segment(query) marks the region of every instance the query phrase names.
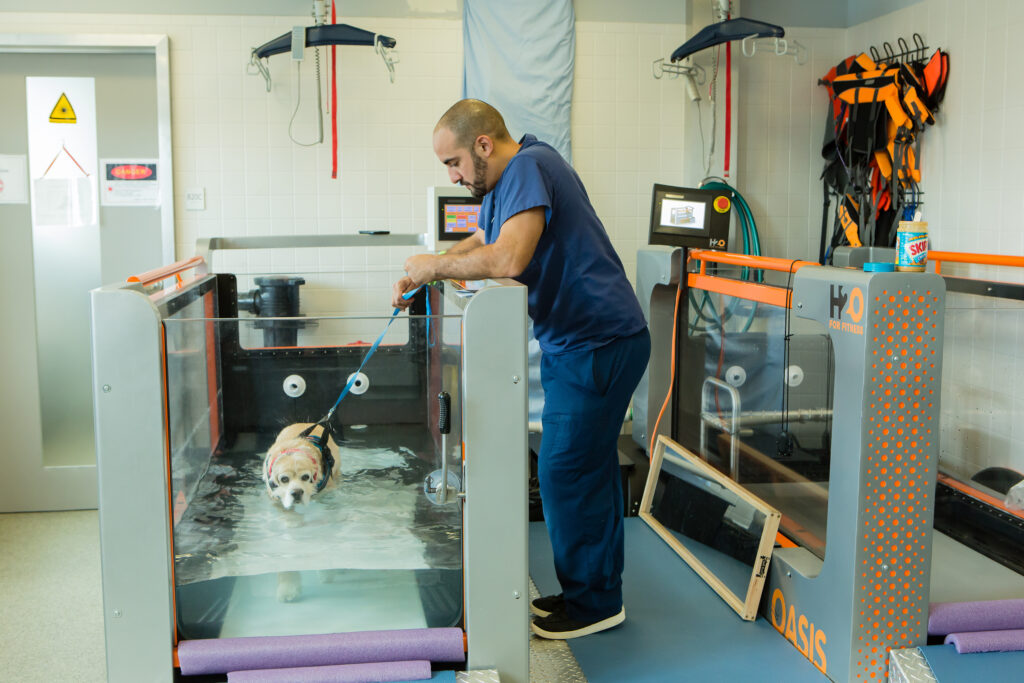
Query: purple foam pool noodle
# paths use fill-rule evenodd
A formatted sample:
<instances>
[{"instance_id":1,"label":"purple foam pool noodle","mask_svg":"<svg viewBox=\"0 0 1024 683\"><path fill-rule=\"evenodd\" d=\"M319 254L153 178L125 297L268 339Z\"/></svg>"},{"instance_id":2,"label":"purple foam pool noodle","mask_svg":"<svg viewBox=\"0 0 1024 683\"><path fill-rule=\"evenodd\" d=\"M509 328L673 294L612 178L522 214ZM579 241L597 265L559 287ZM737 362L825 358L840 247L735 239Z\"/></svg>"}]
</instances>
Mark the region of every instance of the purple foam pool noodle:
<instances>
[{"instance_id":1,"label":"purple foam pool noodle","mask_svg":"<svg viewBox=\"0 0 1024 683\"><path fill-rule=\"evenodd\" d=\"M968 602L933 603L930 607L928 626L928 635L942 635L965 632L1000 630L1024 629L1024 598L1003 600Z\"/></svg>"},{"instance_id":2,"label":"purple foam pool noodle","mask_svg":"<svg viewBox=\"0 0 1024 683\"><path fill-rule=\"evenodd\" d=\"M1024 650L1024 629L1015 629L1013 630L1001 630L952 633L946 636L945 644L954 644L959 654L970 653L1018 651Z\"/></svg>"},{"instance_id":3,"label":"purple foam pool noodle","mask_svg":"<svg viewBox=\"0 0 1024 683\"><path fill-rule=\"evenodd\" d=\"M446 662L462 662L465 657L462 630L457 628L434 628L294 636L276 636L181 641L177 650L182 675L195 675L259 669L272 669L380 662L423 660Z\"/></svg>"},{"instance_id":4,"label":"purple foam pool noodle","mask_svg":"<svg viewBox=\"0 0 1024 683\"><path fill-rule=\"evenodd\" d=\"M399 681L415 681L431 679L431 668L430 661L415 661L357 664L350 664L330 666L238 671L228 673L228 683L383 683Z\"/></svg>"}]
</instances>

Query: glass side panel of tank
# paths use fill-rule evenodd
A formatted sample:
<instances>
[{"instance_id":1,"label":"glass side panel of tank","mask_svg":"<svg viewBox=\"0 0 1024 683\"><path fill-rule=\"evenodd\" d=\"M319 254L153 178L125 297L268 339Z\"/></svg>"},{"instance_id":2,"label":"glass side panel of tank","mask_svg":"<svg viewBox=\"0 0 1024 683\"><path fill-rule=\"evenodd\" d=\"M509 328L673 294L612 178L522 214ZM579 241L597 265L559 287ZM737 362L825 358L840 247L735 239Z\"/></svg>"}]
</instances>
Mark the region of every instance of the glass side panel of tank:
<instances>
[{"instance_id":1,"label":"glass side panel of tank","mask_svg":"<svg viewBox=\"0 0 1024 683\"><path fill-rule=\"evenodd\" d=\"M372 319L391 312L392 284L404 275L401 265L416 249L408 247L307 247L214 251L211 255L211 272L220 273L222 290L233 290L238 309L229 317L251 318L286 317L346 317L345 328L357 330L369 342L380 332L372 327ZM249 348L282 344L297 335L301 344L310 334L309 321L294 321L291 326L279 325L281 337L265 334L259 325L248 336L243 329L242 345ZM391 330L391 343L406 343L405 329Z\"/></svg>"},{"instance_id":2,"label":"glass side panel of tank","mask_svg":"<svg viewBox=\"0 0 1024 683\"><path fill-rule=\"evenodd\" d=\"M781 531L820 557L824 558L831 442L831 406L834 375L832 346L825 325L790 315L790 310L691 288L689 292L687 328L678 355L680 382L678 428L681 443L782 513Z\"/></svg>"},{"instance_id":3,"label":"glass side panel of tank","mask_svg":"<svg viewBox=\"0 0 1024 683\"><path fill-rule=\"evenodd\" d=\"M1024 325L1024 287L1001 282L947 278L943 354L938 480L934 523L935 529L1016 573L1017 577L1024 575L1024 420L1024 356L1019 341ZM988 585L1001 585L994 581L987 581Z\"/></svg>"},{"instance_id":4,"label":"glass side panel of tank","mask_svg":"<svg viewBox=\"0 0 1024 683\"><path fill-rule=\"evenodd\" d=\"M293 331L294 318L216 318L200 300L165 320L167 343L175 586L179 638L196 638L303 634L458 625L462 614L461 504L434 505L424 493L424 480L447 456L450 470L461 477L461 316L307 317L302 332L289 344L243 345L244 340ZM384 329L383 339L331 416L326 459L317 427L307 440L295 432L326 417ZM448 392L451 402L450 433L442 437L438 428L438 392Z\"/></svg>"},{"instance_id":5,"label":"glass side panel of tank","mask_svg":"<svg viewBox=\"0 0 1024 683\"><path fill-rule=\"evenodd\" d=\"M1024 351L1018 341L1024 329L1024 301L950 291L946 295L941 408L940 469L944 473L1005 495L1008 477L1024 476L1024 422L1019 417L1024 414Z\"/></svg>"}]
</instances>

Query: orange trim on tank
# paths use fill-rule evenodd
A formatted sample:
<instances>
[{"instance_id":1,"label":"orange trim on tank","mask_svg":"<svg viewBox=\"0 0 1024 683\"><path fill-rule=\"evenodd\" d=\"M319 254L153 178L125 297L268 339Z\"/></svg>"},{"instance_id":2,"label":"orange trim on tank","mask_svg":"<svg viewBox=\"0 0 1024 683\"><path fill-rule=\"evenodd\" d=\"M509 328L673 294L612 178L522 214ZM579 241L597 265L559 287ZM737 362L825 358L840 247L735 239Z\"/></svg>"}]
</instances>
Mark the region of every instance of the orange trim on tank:
<instances>
[{"instance_id":1,"label":"orange trim on tank","mask_svg":"<svg viewBox=\"0 0 1024 683\"><path fill-rule=\"evenodd\" d=\"M178 640L176 602L176 586L174 560L174 510L175 498L172 487L169 411L167 368L166 329L161 323L160 330L160 354L163 395L164 443L169 511L169 530L170 556L172 560L170 564L172 608L173 614L173 645L177 646Z\"/></svg>"},{"instance_id":2,"label":"orange trim on tank","mask_svg":"<svg viewBox=\"0 0 1024 683\"><path fill-rule=\"evenodd\" d=\"M244 350L249 351L274 350L314 349L363 348L372 346L372 343L362 342L355 342L348 344L331 345L287 346L274 346L240 347ZM389 344L381 343L378 348L390 347L388 348L402 347L408 345L404 343L395 343Z\"/></svg>"},{"instance_id":3,"label":"orange trim on tank","mask_svg":"<svg viewBox=\"0 0 1024 683\"><path fill-rule=\"evenodd\" d=\"M703 290L743 299L785 308L791 308L792 291L786 288L697 273L690 273L687 277L687 283L690 288Z\"/></svg>"},{"instance_id":4,"label":"orange trim on tank","mask_svg":"<svg viewBox=\"0 0 1024 683\"><path fill-rule=\"evenodd\" d=\"M178 655L178 649L175 645L172 652L172 656L173 666L180 669L180 663Z\"/></svg>"},{"instance_id":5,"label":"orange trim on tank","mask_svg":"<svg viewBox=\"0 0 1024 683\"><path fill-rule=\"evenodd\" d=\"M937 476L937 480L969 496L993 506L1006 513L1024 520L1024 511L1014 509L1007 507L1003 501L990 494L981 491L968 484L944 474L940 473Z\"/></svg>"},{"instance_id":6,"label":"orange trim on tank","mask_svg":"<svg viewBox=\"0 0 1024 683\"><path fill-rule=\"evenodd\" d=\"M791 540L780 532L777 532L776 537L776 544L784 548L795 548L799 546Z\"/></svg>"},{"instance_id":7,"label":"orange trim on tank","mask_svg":"<svg viewBox=\"0 0 1024 683\"><path fill-rule=\"evenodd\" d=\"M1024 257L1018 256L972 253L966 253L942 251L928 251L928 260L935 263L935 273L941 273L941 262L985 265L1019 267L1024 267Z\"/></svg>"},{"instance_id":8,"label":"orange trim on tank","mask_svg":"<svg viewBox=\"0 0 1024 683\"><path fill-rule=\"evenodd\" d=\"M701 273L705 273L704 264L708 262L735 265L756 269L784 272L795 272L804 266L818 266L816 262L732 253L709 250L693 249L688 252L689 260L696 260L701 262Z\"/></svg>"},{"instance_id":9,"label":"orange trim on tank","mask_svg":"<svg viewBox=\"0 0 1024 683\"><path fill-rule=\"evenodd\" d=\"M217 379L215 323L211 320L214 316L214 300L212 291L204 295L204 313L208 319L206 323L207 367L208 398L211 410L210 417L210 439L211 449L216 449L219 443L221 432L221 417L217 395Z\"/></svg>"},{"instance_id":10,"label":"orange trim on tank","mask_svg":"<svg viewBox=\"0 0 1024 683\"><path fill-rule=\"evenodd\" d=\"M160 281L205 263L204 259L200 256L195 256L177 262L136 275L128 277L126 283L138 283L146 286ZM178 286L181 287L181 280L179 275L178 280Z\"/></svg>"}]
</instances>

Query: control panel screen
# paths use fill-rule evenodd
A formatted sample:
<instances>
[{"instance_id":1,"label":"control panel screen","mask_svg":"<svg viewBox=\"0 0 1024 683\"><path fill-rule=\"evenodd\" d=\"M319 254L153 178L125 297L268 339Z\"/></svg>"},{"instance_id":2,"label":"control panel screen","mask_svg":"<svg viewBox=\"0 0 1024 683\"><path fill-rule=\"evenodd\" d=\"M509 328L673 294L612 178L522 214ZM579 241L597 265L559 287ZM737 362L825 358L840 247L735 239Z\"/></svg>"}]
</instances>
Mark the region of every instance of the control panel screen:
<instances>
[{"instance_id":1,"label":"control panel screen","mask_svg":"<svg viewBox=\"0 0 1024 683\"><path fill-rule=\"evenodd\" d=\"M728 190L678 187L654 184L649 239L650 244L697 248L726 249L729 235L732 191Z\"/></svg>"},{"instance_id":2,"label":"control panel screen","mask_svg":"<svg viewBox=\"0 0 1024 683\"><path fill-rule=\"evenodd\" d=\"M481 206L480 199L472 197L438 197L438 211L437 215L438 225L437 237L439 241L456 241L467 237L478 229Z\"/></svg>"},{"instance_id":3,"label":"control panel screen","mask_svg":"<svg viewBox=\"0 0 1024 683\"><path fill-rule=\"evenodd\" d=\"M662 200L660 222L663 227L686 228L704 230L706 205L703 201L697 202L673 198L669 195Z\"/></svg>"}]
</instances>

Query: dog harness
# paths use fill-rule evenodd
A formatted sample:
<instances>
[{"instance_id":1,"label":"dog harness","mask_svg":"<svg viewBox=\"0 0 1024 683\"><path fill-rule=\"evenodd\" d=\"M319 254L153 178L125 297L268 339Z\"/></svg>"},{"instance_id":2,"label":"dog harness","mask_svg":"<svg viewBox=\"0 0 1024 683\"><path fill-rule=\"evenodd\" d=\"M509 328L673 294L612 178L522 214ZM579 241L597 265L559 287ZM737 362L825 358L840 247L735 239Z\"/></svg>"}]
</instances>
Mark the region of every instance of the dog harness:
<instances>
[{"instance_id":1,"label":"dog harness","mask_svg":"<svg viewBox=\"0 0 1024 683\"><path fill-rule=\"evenodd\" d=\"M320 425L314 424L302 432L300 436L310 442L320 454L320 463L315 458L309 457L313 463L317 478L314 490L318 493L323 490L332 475L335 460L327 442L328 430L326 426L319 437L310 436L313 429ZM268 481L271 477L271 473L278 456L275 456L267 461L265 473ZM296 452L301 452L300 449L285 449L278 455L283 455ZM321 462L323 466L323 474L319 472Z\"/></svg>"},{"instance_id":2,"label":"dog harness","mask_svg":"<svg viewBox=\"0 0 1024 683\"><path fill-rule=\"evenodd\" d=\"M335 461L328 444L328 438L331 430L328 423L322 425L314 424L304 430L300 435L316 447L320 454L324 470L322 476L317 478L316 487L316 492L320 492L326 485L332 474ZM318 438L311 435L312 431L318 426L322 426L323 430Z\"/></svg>"},{"instance_id":3,"label":"dog harness","mask_svg":"<svg viewBox=\"0 0 1024 683\"><path fill-rule=\"evenodd\" d=\"M942 100L949 71L949 56L938 49L927 63L923 60L923 43L915 39L921 50L904 52L916 57L903 63L888 59L884 61L861 54L849 57L831 70L818 83L826 88L830 101L822 153L825 158L822 237L819 261L825 263L834 248L845 242L853 246L892 246L899 220L906 220L921 203L919 155L920 137L926 127L934 124L934 113ZM831 197L838 199L832 238L827 239Z\"/></svg>"}]
</instances>

